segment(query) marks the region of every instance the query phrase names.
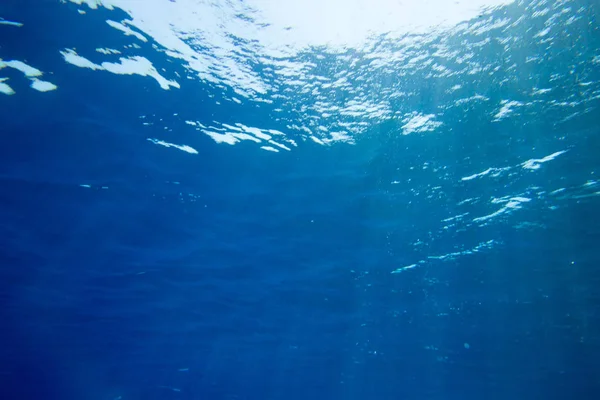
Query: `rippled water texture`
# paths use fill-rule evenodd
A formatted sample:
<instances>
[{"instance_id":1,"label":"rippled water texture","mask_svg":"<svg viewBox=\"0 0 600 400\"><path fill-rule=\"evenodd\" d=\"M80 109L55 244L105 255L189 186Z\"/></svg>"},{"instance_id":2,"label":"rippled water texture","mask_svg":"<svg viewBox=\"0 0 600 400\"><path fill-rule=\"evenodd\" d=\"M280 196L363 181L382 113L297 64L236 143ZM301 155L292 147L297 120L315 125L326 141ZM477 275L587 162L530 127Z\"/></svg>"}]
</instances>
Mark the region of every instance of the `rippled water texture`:
<instances>
[{"instance_id":1,"label":"rippled water texture","mask_svg":"<svg viewBox=\"0 0 600 400\"><path fill-rule=\"evenodd\" d=\"M0 399L17 399L397 399L595 399L600 390L599 203L600 7L597 1L425 0L420 1L364 0L214 0L3 0L0 4L0 265Z\"/></svg>"},{"instance_id":2,"label":"rippled water texture","mask_svg":"<svg viewBox=\"0 0 600 400\"><path fill-rule=\"evenodd\" d=\"M600 55L596 8L576 1L495 1L394 3L386 1L322 2L292 2L258 1L238 2L101 0L72 1L83 19L104 8L107 25L126 35L126 44L114 49L101 35L75 49L67 44L59 52L67 63L95 71L88 74L138 74L154 80L164 90L176 90L197 80L214 90L208 94L216 106L231 103L243 112L208 118L202 107L170 117L155 107L139 117L143 126L158 126L170 132L203 132L217 143L234 145L249 141L264 151L291 152L308 140L328 147L340 142L352 144L365 135L414 135L420 137L388 150L402 159L408 153L423 152L383 185L388 193L409 192L416 199L437 200L435 207L449 210L431 235L451 235L501 219L535 200L550 208L563 199L598 195L594 170L581 171L579 179L564 187L560 176L540 177L545 163L561 158L581 158L575 148L585 133L571 127L593 120L600 93ZM395 272L493 247L498 241L492 237L453 252L430 254L394 268ZM180 143L169 142L174 135L158 135L155 129L149 132L148 141L197 155L197 150L182 138ZM512 188L471 196L469 189L484 182L513 182ZM426 179L402 179L402 175L415 169L429 171ZM152 64L167 59L175 63L159 69ZM22 70L32 78L42 72ZM434 146L439 156L425 155ZM64 13L76 11L66 3ZM4 64L18 68L16 60ZM102 27L98 20L93 21L96 30Z\"/></svg>"}]
</instances>

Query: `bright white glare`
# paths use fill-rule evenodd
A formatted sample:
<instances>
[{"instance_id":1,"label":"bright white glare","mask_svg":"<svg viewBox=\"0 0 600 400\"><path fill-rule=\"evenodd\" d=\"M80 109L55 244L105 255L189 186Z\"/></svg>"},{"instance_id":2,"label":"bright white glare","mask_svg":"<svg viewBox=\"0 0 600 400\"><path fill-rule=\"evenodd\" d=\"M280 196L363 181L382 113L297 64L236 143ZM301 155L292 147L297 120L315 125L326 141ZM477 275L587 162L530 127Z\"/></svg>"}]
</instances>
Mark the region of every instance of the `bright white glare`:
<instances>
[{"instance_id":1,"label":"bright white glare","mask_svg":"<svg viewBox=\"0 0 600 400\"><path fill-rule=\"evenodd\" d=\"M73 49L67 49L60 52L63 56L66 62L84 68L88 68L94 70L104 70L114 74L127 75L133 75L148 76L154 78L159 84L161 88L167 90L171 87L180 88L179 84L175 81L168 80L158 73L156 69L149 60L144 57L137 56L126 58L121 56L118 63L103 62L100 66L85 58L79 55Z\"/></svg>"},{"instance_id":2,"label":"bright white glare","mask_svg":"<svg viewBox=\"0 0 600 400\"><path fill-rule=\"evenodd\" d=\"M481 12L483 7L494 7L512 3L514 0L466 0L460 1L438 0L327 0L280 1L275 0L249 0L247 3L252 5L264 19L264 22L270 23L279 29L290 28L288 38L275 37L269 39L286 39L294 43L306 45L358 46L370 36L391 33L403 34L408 33L425 33L437 27L446 28L475 17Z\"/></svg>"},{"instance_id":3,"label":"bright white glare","mask_svg":"<svg viewBox=\"0 0 600 400\"><path fill-rule=\"evenodd\" d=\"M261 62L274 62L289 57L314 46L326 46L332 53L349 48L365 49L370 46L371 38L385 34L389 37L400 37L407 33L424 33L449 29L461 22L475 18L483 9L509 4L514 0L332 0L174 0L69 0L78 4L86 3L92 9L102 6L108 9L121 9L129 15L126 19L118 22L107 20L110 26L142 40L148 37L165 49L165 55L181 60L201 80L223 83L233 88L238 97L259 98L274 89L255 72L240 53L251 54ZM283 75L287 67L276 68Z\"/></svg>"},{"instance_id":4,"label":"bright white glare","mask_svg":"<svg viewBox=\"0 0 600 400\"><path fill-rule=\"evenodd\" d=\"M121 8L133 17L129 24L152 36L161 44L169 43L174 44L170 34L174 30L187 34L198 34L199 38L221 48L229 33L245 39L256 40L263 46L272 50L290 48L297 50L310 46L328 45L333 47L340 46L360 46L370 35L416 33L426 33L434 29L451 27L461 22L474 18L485 8L497 7L513 3L514 0L304 0L267 0L225 1L181 0L172 1L160 0L69 0L77 4L86 3L92 8L103 6L110 9ZM251 20L242 19L240 15Z\"/></svg>"}]
</instances>

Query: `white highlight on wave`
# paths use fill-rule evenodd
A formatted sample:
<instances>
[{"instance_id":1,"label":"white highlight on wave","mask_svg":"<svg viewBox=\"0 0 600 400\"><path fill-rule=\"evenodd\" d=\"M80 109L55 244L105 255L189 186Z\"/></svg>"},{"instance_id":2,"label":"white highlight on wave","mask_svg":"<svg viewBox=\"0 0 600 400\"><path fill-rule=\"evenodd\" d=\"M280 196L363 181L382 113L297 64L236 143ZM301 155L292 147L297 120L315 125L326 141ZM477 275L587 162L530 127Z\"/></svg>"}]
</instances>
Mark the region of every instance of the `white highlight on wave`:
<instances>
[{"instance_id":1,"label":"white highlight on wave","mask_svg":"<svg viewBox=\"0 0 600 400\"><path fill-rule=\"evenodd\" d=\"M0 17L0 25L5 25L18 27L22 27L23 25L23 23L6 20L4 18Z\"/></svg>"},{"instance_id":2,"label":"white highlight on wave","mask_svg":"<svg viewBox=\"0 0 600 400\"><path fill-rule=\"evenodd\" d=\"M119 57L119 63L103 62L100 64L96 64L86 58L79 55L72 49L66 49L60 52L66 62L79 67L95 70L103 70L114 74L127 75L133 75L148 76L154 78L159 84L161 88L167 90L171 87L180 88L179 84L175 81L168 80L161 75L147 58L139 56L129 57Z\"/></svg>"},{"instance_id":3,"label":"white highlight on wave","mask_svg":"<svg viewBox=\"0 0 600 400\"><path fill-rule=\"evenodd\" d=\"M144 42L148 42L147 38L138 32L133 31L132 29L124 24L110 20L106 20L107 24L112 27L123 32L126 36L133 36L140 40Z\"/></svg>"},{"instance_id":4,"label":"white highlight on wave","mask_svg":"<svg viewBox=\"0 0 600 400\"><path fill-rule=\"evenodd\" d=\"M473 247L462 250L434 256L428 256L426 260L421 260L416 263L401 267L391 271L392 274L396 274L411 270L420 266L423 266L436 261L448 261L457 259L458 257L472 255L482 251L483 250L487 250L492 248L499 243L495 240L491 239L484 242L479 243Z\"/></svg>"},{"instance_id":5,"label":"white highlight on wave","mask_svg":"<svg viewBox=\"0 0 600 400\"><path fill-rule=\"evenodd\" d=\"M542 164L553 160L559 156L567 152L567 150L562 150L553 153L540 159L530 159L519 164L516 167L522 167L523 169L536 170L540 168ZM498 177L503 173L509 171L516 166L510 166L499 168L495 167L491 167L481 172L468 176L461 178L461 181L468 181L488 175L492 177Z\"/></svg>"},{"instance_id":6,"label":"white highlight on wave","mask_svg":"<svg viewBox=\"0 0 600 400\"><path fill-rule=\"evenodd\" d=\"M511 169L511 167L507 167L503 168L489 168L484 171L465 177L461 178L462 181L467 181L472 180L476 178L488 175L491 175L492 177L496 177L500 176L502 172L506 171Z\"/></svg>"},{"instance_id":7,"label":"white highlight on wave","mask_svg":"<svg viewBox=\"0 0 600 400\"><path fill-rule=\"evenodd\" d=\"M217 143L223 143L233 145L239 142L246 140L252 141L256 143L261 143L266 142L273 146L263 145L260 149L273 152L279 152L279 148L290 152L291 148L273 139L274 136L278 136L290 145L294 147L298 145L293 140L286 138L282 132L272 129L261 129L254 127L249 127L240 123L236 123L235 125L223 124L219 127L213 126L208 127L196 121L185 121L187 125L195 126L197 130L212 138Z\"/></svg>"},{"instance_id":8,"label":"white highlight on wave","mask_svg":"<svg viewBox=\"0 0 600 400\"><path fill-rule=\"evenodd\" d=\"M42 72L38 69L31 66L21 61L16 60L4 61L0 59L0 69L5 67L9 67L17 70L23 73L28 78L41 76Z\"/></svg>"},{"instance_id":9,"label":"white highlight on wave","mask_svg":"<svg viewBox=\"0 0 600 400\"><path fill-rule=\"evenodd\" d=\"M514 112L516 106L517 107L523 106L523 102L515 101L514 101L505 100L501 101L501 106L502 106L495 116L494 117L494 121L499 121L505 118Z\"/></svg>"},{"instance_id":10,"label":"white highlight on wave","mask_svg":"<svg viewBox=\"0 0 600 400\"><path fill-rule=\"evenodd\" d=\"M0 70L7 67L17 70L23 73L23 75L31 81L30 87L37 91L44 92L55 90L58 87L50 82L39 79L39 77L43 75L42 71L23 62L18 60L13 60L5 61L0 58ZM10 96L16 93L5 81L9 78L0 78L0 92Z\"/></svg>"},{"instance_id":11,"label":"white highlight on wave","mask_svg":"<svg viewBox=\"0 0 600 400\"><path fill-rule=\"evenodd\" d=\"M559 151L549 155L540 159L532 159L528 160L521 164L524 169L527 169L536 170L540 168L541 164L545 163L549 161L553 160L560 155L565 153L567 151L565 150L561 151Z\"/></svg>"},{"instance_id":12,"label":"white highlight on wave","mask_svg":"<svg viewBox=\"0 0 600 400\"><path fill-rule=\"evenodd\" d=\"M148 138L147 140L155 144L163 146L168 148L170 147L178 149L191 154L198 154L198 151L191 147L187 145L179 145L163 141L158 139L152 138Z\"/></svg>"},{"instance_id":13,"label":"white highlight on wave","mask_svg":"<svg viewBox=\"0 0 600 400\"><path fill-rule=\"evenodd\" d=\"M426 115L415 112L405 115L402 121L404 124L402 127L402 134L407 135L416 132L423 132L432 131L442 125L441 122L434 121L435 115L431 114Z\"/></svg>"},{"instance_id":14,"label":"white highlight on wave","mask_svg":"<svg viewBox=\"0 0 600 400\"><path fill-rule=\"evenodd\" d=\"M0 92L5 94L7 95L11 95L15 93L14 91L8 84L4 83L9 78L0 78Z\"/></svg>"},{"instance_id":15,"label":"white highlight on wave","mask_svg":"<svg viewBox=\"0 0 600 400\"><path fill-rule=\"evenodd\" d=\"M491 203L495 204L502 203L506 203L503 207L496 211L490 214L481 217L473 218L473 222L483 222L503 214L509 213L522 207L522 204L530 201L532 199L518 196L516 197L510 197L496 198L492 199Z\"/></svg>"}]
</instances>

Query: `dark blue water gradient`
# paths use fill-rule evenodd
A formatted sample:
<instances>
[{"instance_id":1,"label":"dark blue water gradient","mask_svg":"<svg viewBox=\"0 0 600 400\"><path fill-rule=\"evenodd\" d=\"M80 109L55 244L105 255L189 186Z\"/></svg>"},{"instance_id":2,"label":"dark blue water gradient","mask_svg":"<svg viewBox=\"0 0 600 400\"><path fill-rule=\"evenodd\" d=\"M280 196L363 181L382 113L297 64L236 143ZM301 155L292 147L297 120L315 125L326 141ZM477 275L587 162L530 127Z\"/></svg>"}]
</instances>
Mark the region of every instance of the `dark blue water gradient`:
<instances>
[{"instance_id":1,"label":"dark blue water gradient","mask_svg":"<svg viewBox=\"0 0 600 400\"><path fill-rule=\"evenodd\" d=\"M550 204L542 201L499 222L436 239L440 220L461 211L455 204L466 198L500 196L507 190L517 193L540 181L551 187L579 188L583 174L598 170L598 123L593 112L558 126L541 119L494 123L479 119L479 110L447 116L443 135L401 135L393 122L375 125L352 145L319 146L307 140L292 152L272 154L245 144L233 146L217 145L203 134L171 132L172 142L192 145L200 154L193 155L151 144L138 116L158 109L163 116L196 112L206 121L268 120L255 106L210 106L220 91L198 82L167 93L143 78L93 74L64 63L57 51L68 37L70 47L93 39L94 32L54 2L44 2L36 8L3 4L0 15L27 23L18 37L2 36L2 56L26 60L51 74L59 90L41 95L11 81L18 95L0 97L0 265L0 398L13 399L439 399L565 399L595 399L600 388L600 302L598 197L573 195ZM530 147L538 147L540 157L566 148L570 151L532 175L467 184L459 179L492 166L516 164L531 157ZM472 255L395 274L389 272L420 259L467 248L492 238L501 245ZM445 167L453 183L443 182L443 197L415 201L410 192L437 181L435 167ZM469 209L473 216L494 212L484 203ZM422 96L422 107L432 106L436 97ZM562 149L555 144L557 136L565 136ZM427 244L417 249L412 244L421 238ZM430 169L411 168L429 161ZM524 221L529 228L513 228Z\"/></svg>"}]
</instances>

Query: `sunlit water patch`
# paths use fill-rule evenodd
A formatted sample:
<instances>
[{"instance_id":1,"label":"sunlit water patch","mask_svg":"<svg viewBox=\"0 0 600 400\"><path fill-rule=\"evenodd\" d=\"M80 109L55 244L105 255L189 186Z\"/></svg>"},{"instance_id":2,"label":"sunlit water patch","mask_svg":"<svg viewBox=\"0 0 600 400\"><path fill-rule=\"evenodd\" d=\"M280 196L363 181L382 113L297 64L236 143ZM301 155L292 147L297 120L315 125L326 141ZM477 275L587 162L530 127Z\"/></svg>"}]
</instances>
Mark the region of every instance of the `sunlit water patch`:
<instances>
[{"instance_id":1,"label":"sunlit water patch","mask_svg":"<svg viewBox=\"0 0 600 400\"><path fill-rule=\"evenodd\" d=\"M380 0L281 2L277 1L207 2L192 0L65 0L64 12L76 12L100 31L123 37L118 45L100 35L87 45L75 47L67 41L56 52L68 66L80 68L93 80L96 74L117 74L119 79L144 79L157 88L173 93L200 85L214 89L208 96L214 107L236 107L261 113L261 121L251 118L252 112L234 114L228 120L203 114L203 109L186 109L174 115L163 115L159 106L137 117L149 144L195 158L199 152L192 142L193 135L205 135L217 146L249 145L278 157L304 146L354 146L363 138L395 139L400 145L388 154L401 160L414 153L422 154L415 165L398 162L398 172L382 190L387 193L401 192L420 205L429 202L445 212L424 241L449 237L503 223L512 225L533 207L557 209L562 200L597 196L595 170L584 171L578 184L562 187L559 176L548 176L543 169L554 162L575 163L579 153L577 137L567 133L567 125L586 120L598 112L600 48L596 39L599 30L592 12L576 0L532 1L493 0L396 2ZM486 238L425 258L416 255L403 267L390 268L394 273L490 249L502 242L493 237ZM5 94L15 94L9 78L1 75L7 67L21 72L35 90L46 91L58 89L53 83L41 79L42 71L19 60L0 60L0 91ZM22 23L0 19L0 29L21 30ZM435 156L425 154L437 142L445 145ZM419 172L427 175L427 181L404 177ZM425 242L411 238L419 249ZM178 139L169 135L178 131Z\"/></svg>"},{"instance_id":2,"label":"sunlit water patch","mask_svg":"<svg viewBox=\"0 0 600 400\"><path fill-rule=\"evenodd\" d=\"M562 43L578 41L577 30L592 22L585 8L572 1L516 3L508 0L476 0L459 2L431 1L398 3L386 1L322 2L248 2L208 3L189 0L140 2L129 0L71 0L77 4L94 9L123 10L129 17L118 21L108 19L106 24L131 39L131 46L106 60L90 61L92 49L61 49L66 61L81 67L123 74L137 74L154 78L164 90L198 80L227 90L215 102L260 103L292 140L308 139L321 144L340 142L353 143L356 136L368 132L378 124L393 122L402 134L430 132L440 132L457 109L472 113L488 110L485 117L491 122L530 116L547 117L558 123L578 115L590 113L589 103L600 96L597 79L588 79L592 71L590 60L574 45L565 50ZM153 61L137 54L139 45L146 46L148 39L152 40L157 59L168 57L181 62L187 76L181 76L175 71L162 73L153 68ZM549 74L544 67L564 59L570 59L568 68ZM214 133L206 133L219 143L241 141L233 133L220 136ZM518 88L510 93L513 98L492 98L490 94L503 92L508 88ZM420 100L430 96L431 104ZM185 119L196 120L189 114Z\"/></svg>"}]
</instances>

